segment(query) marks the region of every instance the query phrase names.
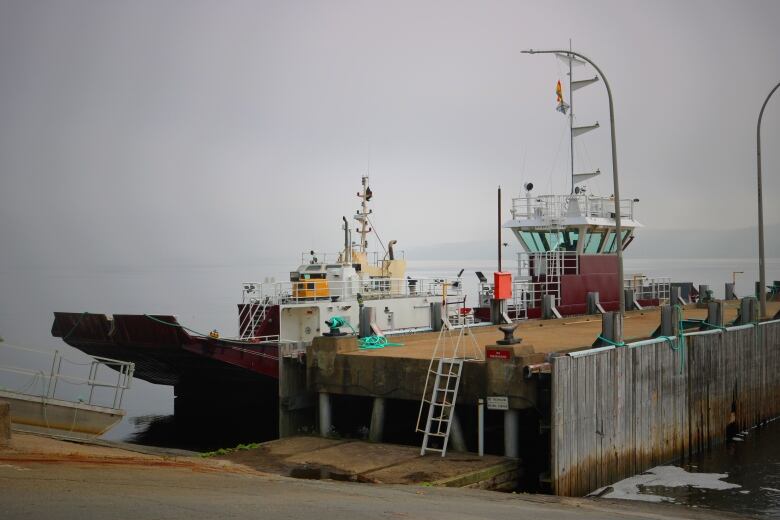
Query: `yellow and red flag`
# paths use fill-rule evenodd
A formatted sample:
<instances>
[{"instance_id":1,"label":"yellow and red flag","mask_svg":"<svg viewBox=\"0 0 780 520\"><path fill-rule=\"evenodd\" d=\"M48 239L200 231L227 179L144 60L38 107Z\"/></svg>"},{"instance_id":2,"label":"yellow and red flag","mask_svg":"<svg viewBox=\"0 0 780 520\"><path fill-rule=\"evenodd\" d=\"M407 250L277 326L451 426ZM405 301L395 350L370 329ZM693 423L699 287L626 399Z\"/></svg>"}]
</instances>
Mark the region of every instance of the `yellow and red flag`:
<instances>
[{"instance_id":1,"label":"yellow and red flag","mask_svg":"<svg viewBox=\"0 0 780 520\"><path fill-rule=\"evenodd\" d=\"M555 90L557 98L557 102L560 106L563 102L563 95L561 82L559 79L556 86L556 90Z\"/></svg>"}]
</instances>

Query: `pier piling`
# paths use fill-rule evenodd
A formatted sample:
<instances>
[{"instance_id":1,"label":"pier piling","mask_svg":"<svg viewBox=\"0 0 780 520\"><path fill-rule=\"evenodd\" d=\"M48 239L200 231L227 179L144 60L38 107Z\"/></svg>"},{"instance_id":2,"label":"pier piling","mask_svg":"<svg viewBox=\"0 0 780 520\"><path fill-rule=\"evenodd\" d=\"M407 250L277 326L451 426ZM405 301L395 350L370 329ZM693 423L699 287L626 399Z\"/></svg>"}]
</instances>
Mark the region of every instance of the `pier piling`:
<instances>
[{"instance_id":1,"label":"pier piling","mask_svg":"<svg viewBox=\"0 0 780 520\"><path fill-rule=\"evenodd\" d=\"M725 294L724 299L728 301L737 299L735 292L735 284L733 283L725 283Z\"/></svg>"},{"instance_id":2,"label":"pier piling","mask_svg":"<svg viewBox=\"0 0 780 520\"><path fill-rule=\"evenodd\" d=\"M385 415L385 399L381 397L374 397L373 402L370 426L369 431L369 440L372 442L382 442L384 429Z\"/></svg>"}]
</instances>

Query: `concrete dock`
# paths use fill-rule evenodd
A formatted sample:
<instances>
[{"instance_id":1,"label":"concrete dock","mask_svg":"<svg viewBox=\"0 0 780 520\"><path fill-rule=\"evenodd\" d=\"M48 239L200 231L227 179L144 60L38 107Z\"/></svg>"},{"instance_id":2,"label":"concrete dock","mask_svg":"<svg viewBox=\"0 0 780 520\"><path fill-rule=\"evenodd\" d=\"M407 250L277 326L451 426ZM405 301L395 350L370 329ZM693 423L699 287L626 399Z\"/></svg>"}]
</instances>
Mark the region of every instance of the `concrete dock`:
<instances>
[{"instance_id":1,"label":"concrete dock","mask_svg":"<svg viewBox=\"0 0 780 520\"><path fill-rule=\"evenodd\" d=\"M447 457L421 457L417 447L308 436L301 436L267 442L254 449L235 451L219 458L264 472L307 479L324 479L381 484L420 484L439 486L511 491L517 487L519 464L517 460L491 455L480 457L475 454L454 453Z\"/></svg>"},{"instance_id":2,"label":"concrete dock","mask_svg":"<svg viewBox=\"0 0 780 520\"><path fill-rule=\"evenodd\" d=\"M501 346L504 335L496 326L475 326L464 331L461 349L473 348L481 357L464 362L449 442L451 452L478 452L480 405L494 397L503 405L483 410L482 437L486 453L520 461L520 489L541 489L564 495L581 495L654 466L681 458L723 441L729 428L745 429L780 415L780 377L780 357L773 354L780 346L780 320L758 323L754 299L712 303L709 308L690 305L628 311L623 322L625 347L592 348L614 314L521 322L514 334L522 342ZM440 333L429 333L395 336L391 340L403 345L362 351L355 336L318 337L303 356L280 358L280 436L284 438L316 430L324 437L353 436L357 430L367 430L370 440L420 446L418 412ZM769 302L770 316L780 311L780 302ZM700 418L702 405L710 407L704 420Z\"/></svg>"}]
</instances>

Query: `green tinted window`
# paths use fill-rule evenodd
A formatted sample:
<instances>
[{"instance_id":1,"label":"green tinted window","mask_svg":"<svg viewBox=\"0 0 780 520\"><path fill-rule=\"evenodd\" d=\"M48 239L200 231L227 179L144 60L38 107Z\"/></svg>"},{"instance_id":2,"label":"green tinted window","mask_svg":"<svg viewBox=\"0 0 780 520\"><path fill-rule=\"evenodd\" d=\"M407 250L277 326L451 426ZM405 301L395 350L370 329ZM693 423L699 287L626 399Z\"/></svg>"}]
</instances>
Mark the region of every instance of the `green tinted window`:
<instances>
[{"instance_id":1,"label":"green tinted window","mask_svg":"<svg viewBox=\"0 0 780 520\"><path fill-rule=\"evenodd\" d=\"M615 232L609 232L604 249L604 253L611 253L615 251Z\"/></svg>"},{"instance_id":2,"label":"green tinted window","mask_svg":"<svg viewBox=\"0 0 780 520\"><path fill-rule=\"evenodd\" d=\"M540 251L538 246L534 240L533 233L525 231L521 231L520 234L521 239L528 251L532 252L536 252Z\"/></svg>"},{"instance_id":3,"label":"green tinted window","mask_svg":"<svg viewBox=\"0 0 780 520\"><path fill-rule=\"evenodd\" d=\"M584 253L598 253L600 245L603 237L603 233L586 233L586 242L584 248Z\"/></svg>"},{"instance_id":4,"label":"green tinted window","mask_svg":"<svg viewBox=\"0 0 780 520\"><path fill-rule=\"evenodd\" d=\"M568 231L564 233L564 249L567 251L577 251L577 246L579 235L579 231Z\"/></svg>"},{"instance_id":5,"label":"green tinted window","mask_svg":"<svg viewBox=\"0 0 780 520\"><path fill-rule=\"evenodd\" d=\"M546 250L551 251L555 251L561 249L564 241L562 232L546 232L544 236L547 246Z\"/></svg>"}]
</instances>

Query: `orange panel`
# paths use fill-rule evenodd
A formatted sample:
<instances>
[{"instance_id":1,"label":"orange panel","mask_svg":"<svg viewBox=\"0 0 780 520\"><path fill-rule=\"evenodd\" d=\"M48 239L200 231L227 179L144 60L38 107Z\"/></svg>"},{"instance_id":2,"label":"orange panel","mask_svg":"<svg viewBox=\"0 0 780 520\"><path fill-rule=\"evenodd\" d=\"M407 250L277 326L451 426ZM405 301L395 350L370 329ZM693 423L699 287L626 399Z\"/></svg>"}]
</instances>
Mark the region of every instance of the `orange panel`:
<instances>
[{"instance_id":1,"label":"orange panel","mask_svg":"<svg viewBox=\"0 0 780 520\"><path fill-rule=\"evenodd\" d=\"M512 296L512 281L510 272L494 272L494 298L499 299L510 299Z\"/></svg>"}]
</instances>

